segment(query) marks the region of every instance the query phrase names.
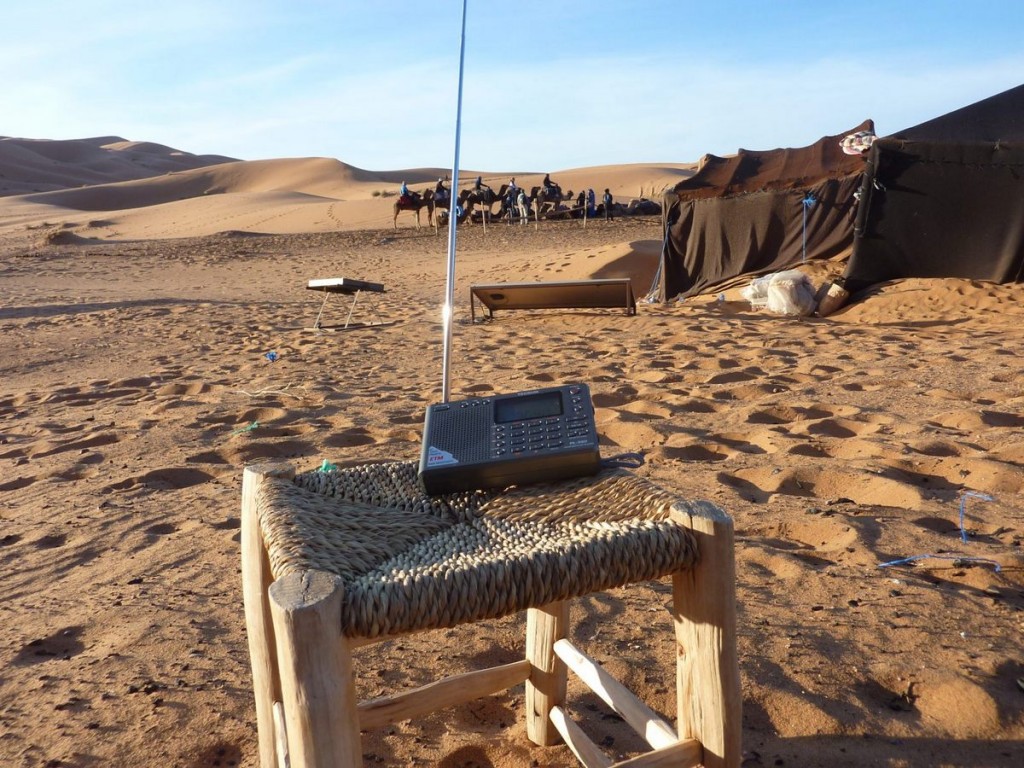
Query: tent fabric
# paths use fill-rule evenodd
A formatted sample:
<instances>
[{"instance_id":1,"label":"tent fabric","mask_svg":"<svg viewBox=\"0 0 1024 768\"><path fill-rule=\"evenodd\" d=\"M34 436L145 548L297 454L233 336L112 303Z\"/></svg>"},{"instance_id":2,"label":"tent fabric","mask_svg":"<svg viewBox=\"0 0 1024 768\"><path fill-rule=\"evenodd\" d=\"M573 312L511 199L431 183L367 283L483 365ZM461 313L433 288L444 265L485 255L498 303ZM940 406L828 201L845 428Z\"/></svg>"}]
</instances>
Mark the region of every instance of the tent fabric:
<instances>
[{"instance_id":1,"label":"tent fabric","mask_svg":"<svg viewBox=\"0 0 1024 768\"><path fill-rule=\"evenodd\" d=\"M842 134L824 137L811 146L763 151L742 150L728 158L706 156L698 172L665 194L666 230L658 291L660 301L693 296L740 275L765 273L799 264L804 258L805 217L806 213L806 259L831 258L852 245L854 198L865 163L864 157L845 154L840 146L843 136L861 131L874 131L873 121L868 120ZM809 195L817 202L804 208Z\"/></svg>"},{"instance_id":2,"label":"tent fabric","mask_svg":"<svg viewBox=\"0 0 1024 768\"><path fill-rule=\"evenodd\" d=\"M853 234L854 194L860 186L859 176L827 180L804 189L752 193L747 195L694 200L679 204L665 244L659 296L661 301L697 295L741 275L757 275L780 270L801 263L804 257L804 200L811 196L817 201L806 209L806 256L807 260L832 258L849 248Z\"/></svg>"},{"instance_id":3,"label":"tent fabric","mask_svg":"<svg viewBox=\"0 0 1024 768\"><path fill-rule=\"evenodd\" d=\"M867 158L852 252L844 275L847 289L855 293L874 283L910 277L954 277L1001 282L1024 281L1024 89L1022 85L874 142Z\"/></svg>"},{"instance_id":4,"label":"tent fabric","mask_svg":"<svg viewBox=\"0 0 1024 768\"><path fill-rule=\"evenodd\" d=\"M956 277L1000 282L1018 282L1024 279L1024 143L1012 145L984 143L908 142L882 138L874 143L866 169L862 205L857 222L854 248L844 274L847 289L855 293L876 282L913 277Z\"/></svg>"},{"instance_id":5,"label":"tent fabric","mask_svg":"<svg viewBox=\"0 0 1024 768\"><path fill-rule=\"evenodd\" d=\"M955 142L966 140L988 142L1024 142L1024 84L918 125L898 131L886 138L899 138L905 140Z\"/></svg>"}]
</instances>

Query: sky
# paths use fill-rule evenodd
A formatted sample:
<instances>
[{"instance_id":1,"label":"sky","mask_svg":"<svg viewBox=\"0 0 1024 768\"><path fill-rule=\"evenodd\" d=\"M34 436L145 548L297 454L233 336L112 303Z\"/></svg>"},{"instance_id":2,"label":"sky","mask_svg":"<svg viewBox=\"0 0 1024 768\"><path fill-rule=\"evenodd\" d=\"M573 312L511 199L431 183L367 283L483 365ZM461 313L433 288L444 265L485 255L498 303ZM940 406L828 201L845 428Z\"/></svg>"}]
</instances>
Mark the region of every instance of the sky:
<instances>
[{"instance_id":1,"label":"sky","mask_svg":"<svg viewBox=\"0 0 1024 768\"><path fill-rule=\"evenodd\" d=\"M610 164L693 163L704 154L803 146L873 119L879 136L892 133L1024 83L1024 2L1017 0L903 2L771 0L589 0L585 2L468 0L459 146L461 168L495 172L542 172ZM132 4L107 0L4 0L0 33L0 136L67 140L110 135L155 142L197 154L220 154L241 159L322 156L374 171L453 166L455 154L463 0L189 0Z\"/></svg>"}]
</instances>

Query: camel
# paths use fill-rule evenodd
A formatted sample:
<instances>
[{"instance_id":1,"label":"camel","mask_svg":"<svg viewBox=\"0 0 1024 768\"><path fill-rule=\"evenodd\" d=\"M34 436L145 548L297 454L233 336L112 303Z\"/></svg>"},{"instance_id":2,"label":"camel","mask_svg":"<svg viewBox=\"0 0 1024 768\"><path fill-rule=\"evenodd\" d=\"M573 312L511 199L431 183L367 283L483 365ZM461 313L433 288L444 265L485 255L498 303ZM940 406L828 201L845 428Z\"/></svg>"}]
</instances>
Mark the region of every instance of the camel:
<instances>
[{"instance_id":1,"label":"camel","mask_svg":"<svg viewBox=\"0 0 1024 768\"><path fill-rule=\"evenodd\" d=\"M563 194L560 187L555 187L553 195L550 189L542 187L532 187L530 197L534 202L534 206L538 216L555 213L563 200L571 200L573 195L571 191Z\"/></svg>"},{"instance_id":2,"label":"camel","mask_svg":"<svg viewBox=\"0 0 1024 768\"><path fill-rule=\"evenodd\" d=\"M395 201L393 208L394 214L394 227L397 231L397 220L398 214L402 211L413 211L416 216L417 228L420 228L420 212L421 208L427 208L427 216L428 226L433 226L434 198L429 190L421 194L413 192L404 198L401 197Z\"/></svg>"},{"instance_id":3,"label":"camel","mask_svg":"<svg viewBox=\"0 0 1024 768\"><path fill-rule=\"evenodd\" d=\"M459 195L459 202L469 216L475 207L479 205L485 219L490 220L494 203L503 201L508 189L508 184L503 184L497 193L489 187L485 187L478 191L474 189L463 190Z\"/></svg>"}]
</instances>

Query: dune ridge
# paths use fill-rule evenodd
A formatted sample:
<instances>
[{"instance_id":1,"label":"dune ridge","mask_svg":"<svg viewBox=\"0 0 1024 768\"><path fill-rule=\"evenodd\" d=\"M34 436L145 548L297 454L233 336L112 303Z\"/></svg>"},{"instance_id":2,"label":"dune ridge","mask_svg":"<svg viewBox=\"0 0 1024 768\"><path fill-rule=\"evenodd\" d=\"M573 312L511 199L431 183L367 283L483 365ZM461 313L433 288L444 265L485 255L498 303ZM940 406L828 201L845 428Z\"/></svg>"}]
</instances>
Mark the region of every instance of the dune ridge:
<instances>
[{"instance_id":1,"label":"dune ridge","mask_svg":"<svg viewBox=\"0 0 1024 768\"><path fill-rule=\"evenodd\" d=\"M0 137L0 197L36 193L68 188L153 177L176 171L232 162L234 158L216 155L196 155L151 142L133 142L114 136L77 140L49 140Z\"/></svg>"}]
</instances>

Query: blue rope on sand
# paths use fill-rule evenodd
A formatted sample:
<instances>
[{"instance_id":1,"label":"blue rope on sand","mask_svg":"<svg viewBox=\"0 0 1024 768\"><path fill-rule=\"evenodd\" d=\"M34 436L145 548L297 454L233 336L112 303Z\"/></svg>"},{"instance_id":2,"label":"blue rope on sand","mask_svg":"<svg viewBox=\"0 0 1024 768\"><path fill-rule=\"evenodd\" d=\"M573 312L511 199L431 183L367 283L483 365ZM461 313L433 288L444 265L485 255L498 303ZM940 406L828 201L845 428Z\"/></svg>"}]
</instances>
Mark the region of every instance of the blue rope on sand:
<instances>
[{"instance_id":1,"label":"blue rope on sand","mask_svg":"<svg viewBox=\"0 0 1024 768\"><path fill-rule=\"evenodd\" d=\"M966 543L968 539L966 530L964 526L964 519L966 507L966 502L968 497L975 497L985 501L992 501L993 497L987 494L973 491L965 491L961 497L959 511L959 522L961 534L961 540Z\"/></svg>"},{"instance_id":2,"label":"blue rope on sand","mask_svg":"<svg viewBox=\"0 0 1024 768\"><path fill-rule=\"evenodd\" d=\"M997 573L1001 571L1001 566L997 561L987 558L954 554L947 555L941 554L920 554L879 564L878 568L882 568L911 563L918 560L929 558L951 560L955 562L991 564ZM986 501L992 501L993 497L984 493L973 491L964 491L961 496L959 508L959 524L961 539L965 544L968 540L968 536L964 525L967 498L974 497Z\"/></svg>"},{"instance_id":3,"label":"blue rope on sand","mask_svg":"<svg viewBox=\"0 0 1024 768\"><path fill-rule=\"evenodd\" d=\"M912 556L879 564L878 567L883 568L910 563L917 560L930 558L937 559L951 560L955 562L968 563L983 563L993 565L995 572L1001 572L1001 566L997 561L987 558L959 555L949 555L933 554L929 553Z\"/></svg>"}]
</instances>

